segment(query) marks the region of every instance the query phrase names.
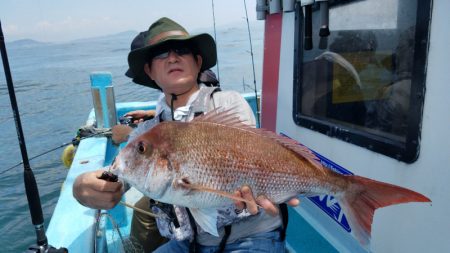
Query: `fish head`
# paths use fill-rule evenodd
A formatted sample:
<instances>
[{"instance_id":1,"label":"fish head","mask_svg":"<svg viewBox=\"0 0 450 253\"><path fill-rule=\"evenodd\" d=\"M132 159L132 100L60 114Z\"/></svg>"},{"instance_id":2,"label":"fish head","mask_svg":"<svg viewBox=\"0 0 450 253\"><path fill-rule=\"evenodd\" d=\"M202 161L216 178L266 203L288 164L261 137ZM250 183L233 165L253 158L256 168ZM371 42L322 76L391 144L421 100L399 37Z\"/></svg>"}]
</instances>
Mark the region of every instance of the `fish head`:
<instances>
[{"instance_id":1,"label":"fish head","mask_svg":"<svg viewBox=\"0 0 450 253\"><path fill-rule=\"evenodd\" d=\"M129 143L119 153L111 167L111 171L117 175L122 179L149 197L158 200L171 186L173 180L176 176L167 157L168 157L166 150L158 146L158 142L153 140L155 138L150 138L146 135L138 137Z\"/></svg>"}]
</instances>

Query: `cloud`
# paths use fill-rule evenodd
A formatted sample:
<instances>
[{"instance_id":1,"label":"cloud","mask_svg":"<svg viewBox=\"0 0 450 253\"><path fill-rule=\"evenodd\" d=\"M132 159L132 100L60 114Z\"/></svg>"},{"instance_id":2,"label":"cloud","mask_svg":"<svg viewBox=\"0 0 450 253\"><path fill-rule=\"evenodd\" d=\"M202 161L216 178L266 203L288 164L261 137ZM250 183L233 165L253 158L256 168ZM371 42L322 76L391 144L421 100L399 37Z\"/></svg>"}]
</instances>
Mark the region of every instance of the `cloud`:
<instances>
[{"instance_id":1,"label":"cloud","mask_svg":"<svg viewBox=\"0 0 450 253\"><path fill-rule=\"evenodd\" d=\"M181 1L169 0L163 1L133 0L133 4L123 1L118 1L113 4L108 0L89 1L83 0L78 2L68 1L41 0L29 2L25 7L21 1L15 1L8 5L1 4L0 12L2 19L9 22L8 38L10 40L29 38L46 42L58 42L90 37L117 33L129 30L145 30L154 21L162 16L169 16L184 26L190 31L212 27L211 0ZM245 16L242 0L214 1L215 9L216 26L243 21L242 17ZM254 20L254 13L251 9L256 5L255 0L247 0L249 11L250 20ZM6 14L4 19L2 13Z\"/></svg>"},{"instance_id":2,"label":"cloud","mask_svg":"<svg viewBox=\"0 0 450 253\"><path fill-rule=\"evenodd\" d=\"M41 31L44 30L52 30L54 29L54 25L50 22L48 21L41 21L35 24L36 29Z\"/></svg>"},{"instance_id":3,"label":"cloud","mask_svg":"<svg viewBox=\"0 0 450 253\"><path fill-rule=\"evenodd\" d=\"M17 34L19 31L19 27L17 25L13 24L9 24L4 27L2 27L4 31L5 34Z\"/></svg>"},{"instance_id":4,"label":"cloud","mask_svg":"<svg viewBox=\"0 0 450 253\"><path fill-rule=\"evenodd\" d=\"M71 16L67 16L62 19L56 21L44 20L40 20L30 27L21 31L17 27L13 26L9 29L11 35L20 37L25 34L42 41L66 41L80 38L80 35L85 36L96 36L100 30L106 33L113 30L117 25L115 20L108 16L89 18L76 19Z\"/></svg>"},{"instance_id":5,"label":"cloud","mask_svg":"<svg viewBox=\"0 0 450 253\"><path fill-rule=\"evenodd\" d=\"M65 31L67 32L83 30L92 26L98 24L98 20L95 21L87 18L82 18L78 20L76 20L70 16L66 16L63 20L53 22L46 20L40 21L36 23L35 28L35 29L48 32L58 32Z\"/></svg>"}]
</instances>

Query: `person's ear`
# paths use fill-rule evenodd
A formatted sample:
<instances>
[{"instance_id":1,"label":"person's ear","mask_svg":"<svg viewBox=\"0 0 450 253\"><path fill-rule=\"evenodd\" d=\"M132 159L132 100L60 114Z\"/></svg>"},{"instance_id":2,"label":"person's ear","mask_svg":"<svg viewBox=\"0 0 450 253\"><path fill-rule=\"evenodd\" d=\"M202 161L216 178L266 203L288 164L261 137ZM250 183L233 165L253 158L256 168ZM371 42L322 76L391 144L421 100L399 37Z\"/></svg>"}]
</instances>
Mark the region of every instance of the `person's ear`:
<instances>
[{"instance_id":1,"label":"person's ear","mask_svg":"<svg viewBox=\"0 0 450 253\"><path fill-rule=\"evenodd\" d=\"M200 71L202 64L203 60L201 56L202 55L197 55L196 60L199 71Z\"/></svg>"},{"instance_id":2,"label":"person's ear","mask_svg":"<svg viewBox=\"0 0 450 253\"><path fill-rule=\"evenodd\" d=\"M153 80L152 76L151 69L148 63L145 63L144 68L145 73L149 76L151 80Z\"/></svg>"}]
</instances>

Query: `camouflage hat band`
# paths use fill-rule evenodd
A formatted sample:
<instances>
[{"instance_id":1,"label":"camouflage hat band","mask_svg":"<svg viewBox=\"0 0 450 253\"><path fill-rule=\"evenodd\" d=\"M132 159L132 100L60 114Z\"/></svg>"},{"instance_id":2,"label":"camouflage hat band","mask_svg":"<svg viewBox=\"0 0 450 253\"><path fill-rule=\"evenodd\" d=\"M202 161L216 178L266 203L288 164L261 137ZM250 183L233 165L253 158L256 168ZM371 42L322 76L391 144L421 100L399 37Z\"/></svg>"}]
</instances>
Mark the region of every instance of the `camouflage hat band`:
<instances>
[{"instance_id":1,"label":"camouflage hat band","mask_svg":"<svg viewBox=\"0 0 450 253\"><path fill-rule=\"evenodd\" d=\"M181 36L186 37L189 35L185 32L177 30L176 30L174 31L169 31L161 33L157 35L152 38L150 38L147 44L148 45L153 45L164 40L168 38L171 38L177 36Z\"/></svg>"}]
</instances>

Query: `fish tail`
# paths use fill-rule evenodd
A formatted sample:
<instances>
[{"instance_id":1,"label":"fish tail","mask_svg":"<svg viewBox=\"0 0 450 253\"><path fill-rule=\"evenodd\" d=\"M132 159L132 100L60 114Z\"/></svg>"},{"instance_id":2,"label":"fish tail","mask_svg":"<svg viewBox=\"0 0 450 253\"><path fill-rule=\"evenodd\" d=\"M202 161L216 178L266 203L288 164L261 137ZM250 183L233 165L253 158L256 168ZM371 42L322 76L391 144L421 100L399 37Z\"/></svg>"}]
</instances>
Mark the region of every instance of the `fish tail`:
<instances>
[{"instance_id":1,"label":"fish tail","mask_svg":"<svg viewBox=\"0 0 450 253\"><path fill-rule=\"evenodd\" d=\"M343 196L339 197L339 202L345 214L353 233L360 243L366 247L370 245L371 229L374 213L377 208L403 203L412 202L431 202L431 200L425 196L411 190L390 184L381 182L358 176L350 176L349 181L351 182L350 189L344 192Z\"/></svg>"}]
</instances>

